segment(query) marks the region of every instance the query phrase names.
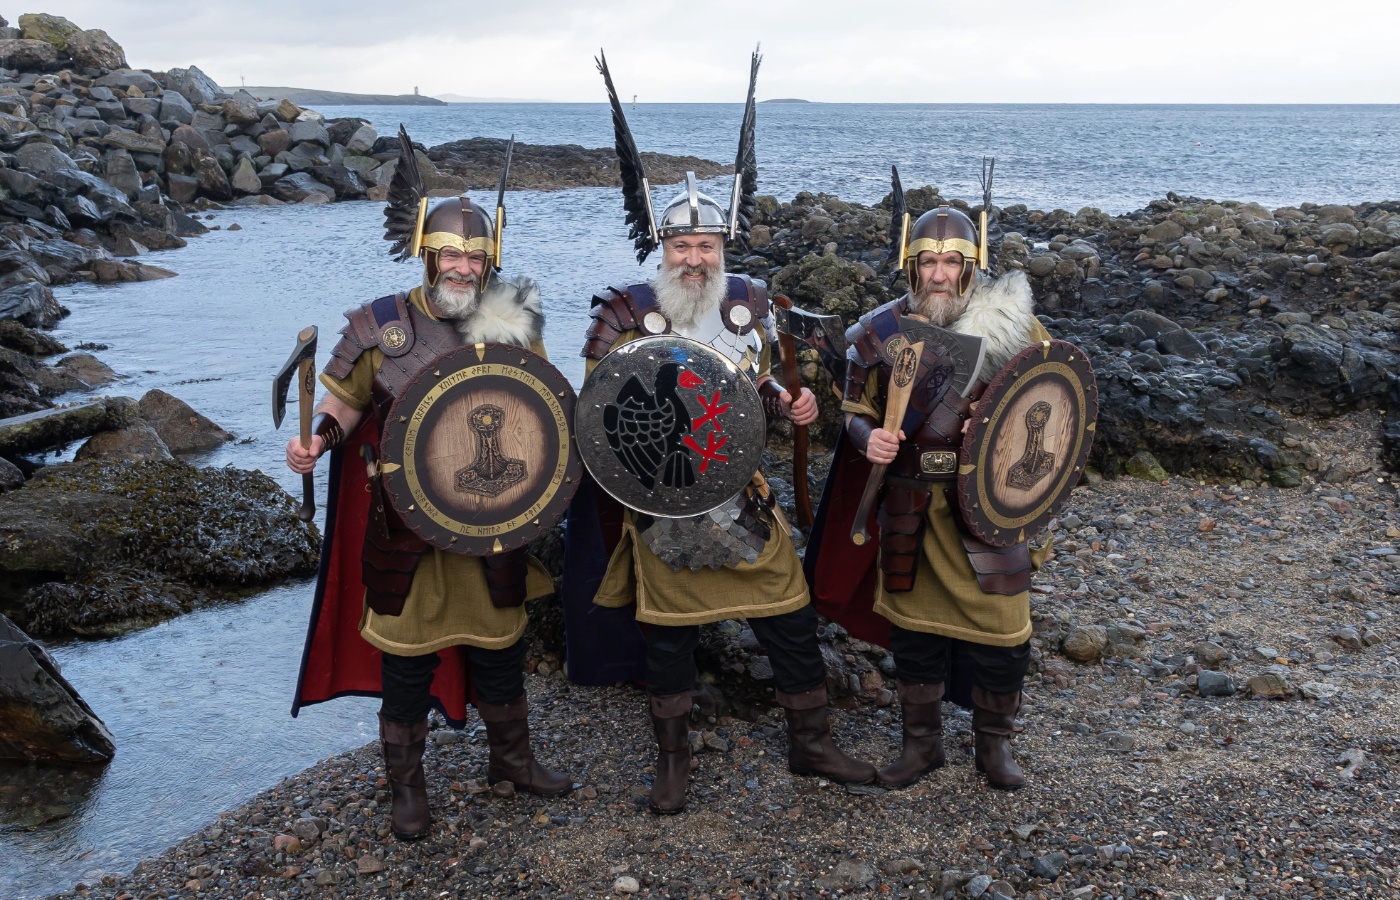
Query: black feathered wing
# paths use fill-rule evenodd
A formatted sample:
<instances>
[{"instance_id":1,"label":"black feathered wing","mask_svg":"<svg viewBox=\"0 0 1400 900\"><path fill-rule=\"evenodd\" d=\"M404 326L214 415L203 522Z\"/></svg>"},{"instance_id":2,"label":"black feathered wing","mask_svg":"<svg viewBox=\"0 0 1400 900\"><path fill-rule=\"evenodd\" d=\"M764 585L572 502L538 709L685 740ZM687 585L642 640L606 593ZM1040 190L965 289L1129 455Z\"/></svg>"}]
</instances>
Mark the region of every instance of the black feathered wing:
<instances>
[{"instance_id":1,"label":"black feathered wing","mask_svg":"<svg viewBox=\"0 0 1400 900\"><path fill-rule=\"evenodd\" d=\"M760 48L756 48L751 58L750 80L736 158L734 190L736 202L732 201L734 252L740 256L746 256L749 249L749 238L754 216L758 174L757 170L755 140L756 108L756 80L762 59Z\"/></svg>"},{"instance_id":2,"label":"black feathered wing","mask_svg":"<svg viewBox=\"0 0 1400 900\"><path fill-rule=\"evenodd\" d=\"M596 62L599 71L604 77L611 107L615 136L615 151L618 158L629 236L633 240L638 262L642 263L656 247L655 224L647 191L644 168L641 157L629 128L608 69L605 56L601 50Z\"/></svg>"},{"instance_id":3,"label":"black feathered wing","mask_svg":"<svg viewBox=\"0 0 1400 900\"><path fill-rule=\"evenodd\" d=\"M411 140L401 123L399 134L400 156L389 187L385 212L385 239L392 242L390 253L399 262L409 258L422 199L427 196L427 191L418 167Z\"/></svg>"},{"instance_id":4,"label":"black feathered wing","mask_svg":"<svg viewBox=\"0 0 1400 900\"><path fill-rule=\"evenodd\" d=\"M891 219L888 237L890 247L889 268L892 284L903 267L903 244L906 237L906 225L907 209L903 186L896 166L891 166Z\"/></svg>"}]
</instances>

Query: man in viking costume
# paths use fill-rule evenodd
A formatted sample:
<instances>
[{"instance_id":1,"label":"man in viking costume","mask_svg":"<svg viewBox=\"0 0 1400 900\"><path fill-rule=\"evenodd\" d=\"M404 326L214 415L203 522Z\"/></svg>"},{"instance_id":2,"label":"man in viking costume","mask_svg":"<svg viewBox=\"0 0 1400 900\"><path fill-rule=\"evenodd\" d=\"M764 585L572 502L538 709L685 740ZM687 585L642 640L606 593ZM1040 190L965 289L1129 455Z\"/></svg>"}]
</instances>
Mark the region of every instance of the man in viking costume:
<instances>
[{"instance_id":1,"label":"man in viking costume","mask_svg":"<svg viewBox=\"0 0 1400 900\"><path fill-rule=\"evenodd\" d=\"M379 717L381 745L392 796L392 827L396 838L413 841L430 833L429 803L422 763L430 704L436 703L452 724L464 725L466 702L473 699L487 730L490 781L508 780L521 790L554 797L570 791L571 780L536 763L530 745L523 675L526 617L524 601L553 591L548 574L522 549L479 557L439 550L408 529L383 490L374 454L389 407L415 377L444 354L464 346L492 342L519 345L543 357L541 299L533 280L499 277L505 173L495 221L465 195L441 201L431 208L408 135L400 128L400 157L389 193L385 236L398 260L423 259L423 282L408 292L383 297L346 312L347 322L320 379L328 392L317 408L310 448L289 440L286 451L288 467L304 475L327 450L332 456L325 547L295 708L345 694L382 695ZM345 448L365 460L346 458Z\"/></svg>"},{"instance_id":2,"label":"man in viking costume","mask_svg":"<svg viewBox=\"0 0 1400 900\"><path fill-rule=\"evenodd\" d=\"M849 365L842 403L845 424L806 560L817 608L860 637L890 646L896 664L903 723L902 753L877 774L880 785L902 789L944 763L941 704L951 677L970 675L976 766L995 789L1016 790L1026 782L1010 746L1029 657L1031 572L1043 558L1023 541L1006 548L984 545L963 526L956 494L958 452L973 404L992 376L1023 348L1050 338L1034 315L1031 289L1022 271L990 278L988 226L991 168L984 166L981 229L961 210L942 205L910 224L896 170L890 247L908 279L909 293L862 316L847 332ZM901 326L908 317L982 340L981 373L965 393L943 389L950 369L926 347L911 393L908 411L894 434L882 427L894 360L890 351L902 341ZM873 543L859 548L846 541L854 504L871 469L862 462L887 466L878 508L878 567Z\"/></svg>"},{"instance_id":3,"label":"man in viking costume","mask_svg":"<svg viewBox=\"0 0 1400 900\"><path fill-rule=\"evenodd\" d=\"M874 766L847 757L833 743L827 713L826 673L816 637L817 623L799 561L767 483L757 471L746 489L713 514L688 518L667 518L626 510L610 517L608 499L593 491L605 533L611 528L608 563L600 581L579 580L597 592L572 598L575 623L589 618L576 607L589 600L601 607L627 608L644 627L645 679L659 755L649 801L652 812L669 815L683 811L690 765L689 727L700 624L745 617L772 662L777 701L787 713L790 771L859 785L874 780ZM809 424L817 415L816 399L806 388L794 399L769 375L775 335L764 283L723 271L726 245L742 254L746 250L757 176L754 152L755 83L760 57L754 53L731 202L727 210L697 189L694 173L687 173L686 189L655 217L643 168L604 59L599 60L612 106L626 207L639 262L660 245L664 257L656 276L647 283L609 288L595 296L583 351L590 374L608 351L648 335L674 334L704 343L725 355L756 385L766 415ZM570 676L587 682L597 676L587 668L586 632L577 628L570 632ZM584 520L577 494L570 515L570 543L586 540L597 526ZM716 538L710 523L721 520L729 532Z\"/></svg>"}]
</instances>

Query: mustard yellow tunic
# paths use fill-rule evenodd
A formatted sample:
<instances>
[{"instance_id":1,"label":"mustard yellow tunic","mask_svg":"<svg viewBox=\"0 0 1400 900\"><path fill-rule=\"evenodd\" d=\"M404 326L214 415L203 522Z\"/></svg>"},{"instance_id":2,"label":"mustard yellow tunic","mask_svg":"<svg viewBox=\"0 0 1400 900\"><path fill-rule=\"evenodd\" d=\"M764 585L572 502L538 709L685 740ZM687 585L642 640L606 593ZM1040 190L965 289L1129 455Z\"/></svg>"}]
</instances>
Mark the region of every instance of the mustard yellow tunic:
<instances>
[{"instance_id":1,"label":"mustard yellow tunic","mask_svg":"<svg viewBox=\"0 0 1400 900\"><path fill-rule=\"evenodd\" d=\"M911 592L885 592L882 573L876 592L874 611L906 630L937 634L990 646L1016 646L1028 640L1032 632L1028 591L1010 596L983 592L973 572L941 483L936 483L932 492L917 570ZM842 412L868 415L882 422L885 408L876 377L868 378L860 401L843 401ZM1038 570L1048 550L1049 545L1031 550L1033 570ZM1049 339L1042 326L1036 323L1027 342Z\"/></svg>"},{"instance_id":2,"label":"mustard yellow tunic","mask_svg":"<svg viewBox=\"0 0 1400 900\"><path fill-rule=\"evenodd\" d=\"M421 559L400 616L383 616L364 606L360 626L361 635L379 650L401 656L425 655L457 644L497 650L513 645L523 633L528 619L524 607L498 608L491 603L480 559L431 548ZM371 385L384 357L378 347L362 354L345 380L338 380L323 372L319 378L328 391L352 407L363 412L372 405ZM528 559L527 597L532 599L553 592L552 578L535 559ZM419 287L410 292L409 300L419 311L430 316ZM544 345L536 340L529 349L545 357Z\"/></svg>"},{"instance_id":3,"label":"mustard yellow tunic","mask_svg":"<svg viewBox=\"0 0 1400 900\"><path fill-rule=\"evenodd\" d=\"M779 522L774 525L772 537L756 562L694 572L687 568L676 573L650 550L635 528L635 514L629 510L625 513L622 534L593 602L604 607L623 607L636 602L636 620L646 623L671 626L696 625L729 619L774 616L799 609L811 602L800 562L791 540ZM757 376L770 373L771 353L766 341L757 368ZM613 344L613 349L643 336L637 329L624 332ZM597 361L588 360L587 369L590 374Z\"/></svg>"}]
</instances>

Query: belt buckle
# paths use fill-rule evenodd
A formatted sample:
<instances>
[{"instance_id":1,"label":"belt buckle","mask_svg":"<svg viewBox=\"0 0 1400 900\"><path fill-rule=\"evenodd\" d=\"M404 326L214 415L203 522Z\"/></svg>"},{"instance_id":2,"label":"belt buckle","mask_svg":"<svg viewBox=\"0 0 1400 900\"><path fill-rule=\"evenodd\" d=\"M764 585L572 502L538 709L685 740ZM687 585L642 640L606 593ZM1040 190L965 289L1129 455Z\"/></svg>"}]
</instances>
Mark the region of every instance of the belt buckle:
<instances>
[{"instance_id":1,"label":"belt buckle","mask_svg":"<svg viewBox=\"0 0 1400 900\"><path fill-rule=\"evenodd\" d=\"M923 452L920 457L920 471L924 474L954 474L957 469L957 454L953 451L940 450Z\"/></svg>"}]
</instances>

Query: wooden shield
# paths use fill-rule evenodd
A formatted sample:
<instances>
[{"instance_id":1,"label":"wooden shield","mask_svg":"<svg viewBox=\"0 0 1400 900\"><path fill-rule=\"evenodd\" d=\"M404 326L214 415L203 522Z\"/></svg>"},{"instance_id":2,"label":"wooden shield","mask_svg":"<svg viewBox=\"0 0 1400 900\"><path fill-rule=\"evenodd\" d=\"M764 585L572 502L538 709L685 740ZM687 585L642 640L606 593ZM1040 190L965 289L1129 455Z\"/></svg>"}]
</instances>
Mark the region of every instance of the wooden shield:
<instances>
[{"instance_id":1,"label":"wooden shield","mask_svg":"<svg viewBox=\"0 0 1400 900\"><path fill-rule=\"evenodd\" d=\"M1098 396L1092 367L1083 351L1068 342L1052 340L1029 347L1012 359L993 379L979 401L963 443L958 476L959 501L967 526L979 539L994 546L1009 546L1036 536L1059 510L1082 474L1091 447L1098 409Z\"/></svg>"},{"instance_id":2,"label":"wooden shield","mask_svg":"<svg viewBox=\"0 0 1400 900\"><path fill-rule=\"evenodd\" d=\"M435 547L465 555L484 556L521 547L558 522L579 484L581 465L572 437L575 394L565 377L546 360L522 347L485 342L447 352L413 379L392 405L383 429L380 464L387 496L406 526Z\"/></svg>"}]
</instances>

